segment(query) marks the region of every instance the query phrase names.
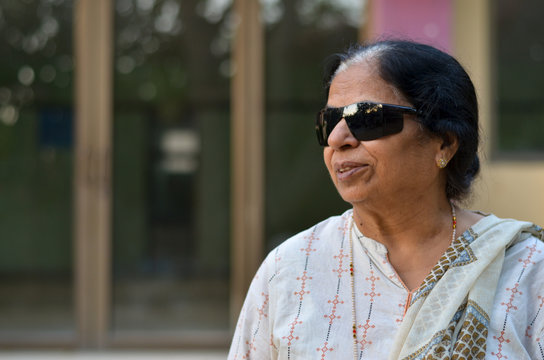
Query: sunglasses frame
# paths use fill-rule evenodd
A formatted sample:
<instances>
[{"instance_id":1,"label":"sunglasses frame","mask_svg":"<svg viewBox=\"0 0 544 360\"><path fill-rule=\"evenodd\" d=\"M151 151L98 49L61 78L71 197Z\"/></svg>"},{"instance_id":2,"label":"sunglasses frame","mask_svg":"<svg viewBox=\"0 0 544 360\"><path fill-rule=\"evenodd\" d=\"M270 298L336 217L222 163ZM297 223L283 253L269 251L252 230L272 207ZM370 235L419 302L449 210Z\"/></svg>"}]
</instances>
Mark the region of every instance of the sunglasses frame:
<instances>
[{"instance_id":1,"label":"sunglasses frame","mask_svg":"<svg viewBox=\"0 0 544 360\"><path fill-rule=\"evenodd\" d=\"M315 127L318 143L322 146L328 146L328 137L338 123L344 118L350 131L357 140L362 141L368 141L376 139L401 132L403 128L404 118L403 114L411 114L415 115L418 113L415 108L393 104L366 102L360 102L341 107L327 107L318 112Z\"/></svg>"}]
</instances>

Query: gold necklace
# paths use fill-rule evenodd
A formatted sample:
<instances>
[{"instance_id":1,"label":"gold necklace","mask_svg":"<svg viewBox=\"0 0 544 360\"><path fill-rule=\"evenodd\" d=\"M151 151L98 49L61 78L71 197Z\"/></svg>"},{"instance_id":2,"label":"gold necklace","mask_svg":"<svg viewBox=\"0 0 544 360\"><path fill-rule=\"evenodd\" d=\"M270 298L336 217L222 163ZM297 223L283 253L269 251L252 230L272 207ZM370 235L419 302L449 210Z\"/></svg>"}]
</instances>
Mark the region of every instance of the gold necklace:
<instances>
[{"instance_id":1,"label":"gold necklace","mask_svg":"<svg viewBox=\"0 0 544 360\"><path fill-rule=\"evenodd\" d=\"M353 348L354 360L358 360L358 347L357 332L356 309L355 282L354 277L354 262L353 241L354 223L355 223L353 215L352 215L350 228L349 232L350 258L350 279L352 302L352 324L353 344ZM455 208L452 202L450 202L452 218L452 237L451 242L455 241L456 233L456 213Z\"/></svg>"}]
</instances>

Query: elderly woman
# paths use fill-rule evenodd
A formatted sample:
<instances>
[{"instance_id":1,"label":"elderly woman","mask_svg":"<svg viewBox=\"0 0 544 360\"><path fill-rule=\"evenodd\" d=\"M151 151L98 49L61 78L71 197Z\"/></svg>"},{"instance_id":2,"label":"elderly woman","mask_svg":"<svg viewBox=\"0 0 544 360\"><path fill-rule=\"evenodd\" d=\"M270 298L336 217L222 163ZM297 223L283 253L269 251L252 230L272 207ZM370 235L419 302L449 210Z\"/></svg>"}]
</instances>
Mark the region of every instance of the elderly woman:
<instances>
[{"instance_id":1,"label":"elderly woman","mask_svg":"<svg viewBox=\"0 0 544 360\"><path fill-rule=\"evenodd\" d=\"M327 105L317 116L316 128L319 142L324 148L324 161L339 195L353 207L340 216L332 217L289 239L269 254L253 280L238 322L228 359L481 359L485 358L532 359L544 357L544 287L540 278L544 271L543 230L532 224L465 210L458 205L466 196L479 169L478 150L478 111L476 95L470 78L454 58L430 46L404 41L383 41L352 49L339 57L327 77Z\"/></svg>"}]
</instances>

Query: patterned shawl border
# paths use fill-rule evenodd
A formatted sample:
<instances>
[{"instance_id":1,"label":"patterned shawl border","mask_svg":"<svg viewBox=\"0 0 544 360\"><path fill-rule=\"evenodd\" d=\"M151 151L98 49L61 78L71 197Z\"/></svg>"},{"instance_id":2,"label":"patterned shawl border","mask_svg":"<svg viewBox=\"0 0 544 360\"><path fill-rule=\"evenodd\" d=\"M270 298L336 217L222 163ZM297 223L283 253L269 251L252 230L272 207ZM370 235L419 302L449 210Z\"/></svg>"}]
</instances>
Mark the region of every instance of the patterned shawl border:
<instances>
[{"instance_id":1,"label":"patterned shawl border","mask_svg":"<svg viewBox=\"0 0 544 360\"><path fill-rule=\"evenodd\" d=\"M467 305L466 312L467 314L471 314L482 324L487 328L489 328L490 317L477 303L472 300L468 300Z\"/></svg>"},{"instance_id":2,"label":"patterned shawl border","mask_svg":"<svg viewBox=\"0 0 544 360\"><path fill-rule=\"evenodd\" d=\"M469 313L473 316L482 324L487 328L489 328L489 323L490 319L488 314L475 302L469 299L468 301L461 305L454 315L450 323L458 323L464 313L466 317ZM429 342L413 353L402 359L405 360L421 360L428 355L429 349L441 342L448 331L448 329L444 329L439 331L433 336Z\"/></svg>"},{"instance_id":3,"label":"patterned shawl border","mask_svg":"<svg viewBox=\"0 0 544 360\"><path fill-rule=\"evenodd\" d=\"M410 305L411 306L418 300L426 297L431 292L435 285L442 277L450 267L464 266L477 260L470 246L470 244L478 238L478 234L470 228L459 237L455 239L435 266L429 275L425 279L421 287L414 295L411 300Z\"/></svg>"},{"instance_id":4,"label":"patterned shawl border","mask_svg":"<svg viewBox=\"0 0 544 360\"><path fill-rule=\"evenodd\" d=\"M444 329L436 333L430 341L422 347L412 354L402 359L403 360L416 360L423 359L423 358L426 354L428 350L428 349L442 341L443 338L447 331L448 330ZM456 316L458 315L456 312ZM459 317L460 319L460 315L459 313Z\"/></svg>"}]
</instances>

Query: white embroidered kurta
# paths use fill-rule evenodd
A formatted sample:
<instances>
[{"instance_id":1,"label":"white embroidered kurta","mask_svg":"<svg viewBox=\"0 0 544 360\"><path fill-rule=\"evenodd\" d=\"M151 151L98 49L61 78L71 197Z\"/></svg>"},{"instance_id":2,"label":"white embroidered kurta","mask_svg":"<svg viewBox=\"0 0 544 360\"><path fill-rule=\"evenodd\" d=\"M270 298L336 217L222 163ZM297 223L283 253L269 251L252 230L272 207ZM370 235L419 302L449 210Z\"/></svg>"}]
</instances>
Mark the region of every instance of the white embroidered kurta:
<instances>
[{"instance_id":1,"label":"white embroidered kurta","mask_svg":"<svg viewBox=\"0 0 544 360\"><path fill-rule=\"evenodd\" d=\"M349 210L341 216L330 218L292 237L269 254L258 271L251 285L239 318L228 359L354 359L352 295L349 267L350 256L348 227L353 213ZM455 241L420 287L413 294L407 290L388 261L386 247L367 237L355 237L353 243L355 297L356 298L357 359L417 358L439 358L436 346L451 343L438 319L445 316L446 310L431 304L433 289L444 292L445 281L449 281L447 289L456 281L456 271L478 265L486 255L486 248L478 250L477 244L492 244L499 239L505 226L527 228L527 223L499 219L491 215L479 221ZM543 230L533 226L533 234L517 232L506 252L496 257L488 268L492 269L500 258L496 284L489 284L496 291L476 291L478 302L489 303L489 314L470 298L461 319L474 318L476 327L483 326L485 343L483 349L486 359L544 359L544 313L541 309L544 303L544 245L541 240ZM441 330L414 352L410 347L410 338L417 338L418 333L434 332L437 325ZM465 321L462 326L452 325L452 332L472 323ZM419 307L425 311L425 316L418 316ZM463 311L458 311L453 318L458 319ZM422 319L432 319L427 324ZM459 294L452 292L452 299ZM390 355L395 351L401 355Z\"/></svg>"}]
</instances>

